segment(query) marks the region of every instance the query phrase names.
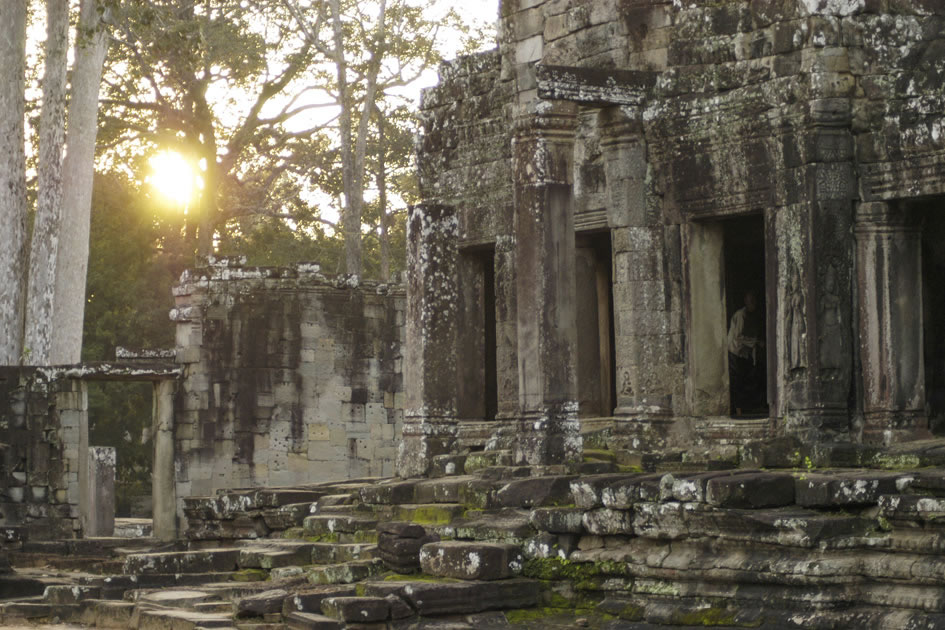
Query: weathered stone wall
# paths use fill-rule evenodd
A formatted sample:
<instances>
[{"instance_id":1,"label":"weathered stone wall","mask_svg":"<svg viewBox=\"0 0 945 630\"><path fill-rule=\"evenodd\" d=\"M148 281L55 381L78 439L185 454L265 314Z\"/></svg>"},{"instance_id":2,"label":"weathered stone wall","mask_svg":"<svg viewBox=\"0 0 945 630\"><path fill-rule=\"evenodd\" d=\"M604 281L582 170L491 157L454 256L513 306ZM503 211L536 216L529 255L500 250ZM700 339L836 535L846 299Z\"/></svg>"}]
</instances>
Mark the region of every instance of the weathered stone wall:
<instances>
[{"instance_id":1,"label":"weathered stone wall","mask_svg":"<svg viewBox=\"0 0 945 630\"><path fill-rule=\"evenodd\" d=\"M41 370L33 368L2 367L0 371L0 425L3 431L0 447L0 532L4 543L25 539L73 538L79 531L79 458L82 417L87 408L87 397L77 381L49 379Z\"/></svg>"},{"instance_id":2,"label":"weathered stone wall","mask_svg":"<svg viewBox=\"0 0 945 630\"><path fill-rule=\"evenodd\" d=\"M327 279L314 264L285 269L247 268L230 258L184 274L174 292L178 303L171 315L177 326L177 360L185 369L177 394L174 427L177 497L206 495L225 487L285 486L338 478L391 475L395 455L395 437L400 434L404 408L401 346L404 333L404 291L400 286L357 282L347 278Z\"/></svg>"},{"instance_id":3,"label":"weathered stone wall","mask_svg":"<svg viewBox=\"0 0 945 630\"><path fill-rule=\"evenodd\" d=\"M526 236L517 218L533 213L547 223L561 213L554 196L531 197L533 191L559 184L570 191L570 208L563 215L579 234L606 231L610 240L617 417L638 447L736 442L785 431L810 439L861 439L882 443L923 435L927 421L922 330L921 232L925 215L945 211L945 145L945 5L929 1L734 0L708 3L683 0L504 0L502 6L497 50L443 65L441 85L425 93L420 151L421 191L426 202L454 207L458 216L460 254L494 248L500 420L525 416L528 379L542 369L523 352L533 346L529 309L521 297L537 282L550 295L564 286L521 266L529 252L544 247L554 270L565 250ZM730 422L726 355L725 218L762 216L770 421ZM460 270L456 277L460 302L476 300L478 277ZM460 335L460 348L474 345Z\"/></svg>"}]
</instances>

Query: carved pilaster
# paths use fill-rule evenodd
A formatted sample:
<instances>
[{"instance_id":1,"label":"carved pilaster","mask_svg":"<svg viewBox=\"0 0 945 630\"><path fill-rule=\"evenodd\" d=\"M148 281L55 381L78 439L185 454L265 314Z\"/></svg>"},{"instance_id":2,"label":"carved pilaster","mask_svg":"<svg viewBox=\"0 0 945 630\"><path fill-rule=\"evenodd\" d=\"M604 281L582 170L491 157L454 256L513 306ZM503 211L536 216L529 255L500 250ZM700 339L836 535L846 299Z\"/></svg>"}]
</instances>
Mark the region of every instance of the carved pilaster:
<instances>
[{"instance_id":1,"label":"carved pilaster","mask_svg":"<svg viewBox=\"0 0 945 630\"><path fill-rule=\"evenodd\" d=\"M575 283L574 275L575 253L571 179L576 112L574 104L555 102L541 102L517 118L513 146L514 213L517 309L518 361L520 421L514 448L514 459L521 464L558 464L579 459L581 455L581 439L577 420L576 377Z\"/></svg>"},{"instance_id":2,"label":"carved pilaster","mask_svg":"<svg viewBox=\"0 0 945 630\"><path fill-rule=\"evenodd\" d=\"M918 226L910 222L901 209L883 202L859 203L856 218L857 277L864 420L864 442L888 444L905 439L914 439L927 435L928 422L925 411L925 382L923 352L921 237Z\"/></svg>"},{"instance_id":3,"label":"carved pilaster","mask_svg":"<svg viewBox=\"0 0 945 630\"><path fill-rule=\"evenodd\" d=\"M435 456L450 452L457 434L457 327L459 298L456 285L458 257L458 221L454 207L425 204L410 208L407 229L408 254L407 321L405 356L405 379L407 400L402 439L398 452L397 469L401 478L427 474Z\"/></svg>"}]
</instances>

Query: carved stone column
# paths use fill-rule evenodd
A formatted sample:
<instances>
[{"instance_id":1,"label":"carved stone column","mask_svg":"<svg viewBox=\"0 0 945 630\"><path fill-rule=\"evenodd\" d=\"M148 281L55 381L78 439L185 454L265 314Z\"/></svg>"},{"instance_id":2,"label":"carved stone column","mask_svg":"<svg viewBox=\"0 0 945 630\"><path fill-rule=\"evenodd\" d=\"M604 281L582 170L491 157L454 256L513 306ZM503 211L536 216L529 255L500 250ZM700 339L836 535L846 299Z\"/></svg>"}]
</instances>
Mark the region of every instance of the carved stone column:
<instances>
[{"instance_id":1,"label":"carved stone column","mask_svg":"<svg viewBox=\"0 0 945 630\"><path fill-rule=\"evenodd\" d=\"M168 379L154 383L153 391L153 487L152 491L153 501L153 536L159 540L174 540L178 538L177 481L175 471L175 427L174 402L176 387L176 380Z\"/></svg>"},{"instance_id":2,"label":"carved stone column","mask_svg":"<svg viewBox=\"0 0 945 630\"><path fill-rule=\"evenodd\" d=\"M672 305L672 284L667 272L666 258L672 252L661 215L648 209L646 197L646 152L641 121L626 115L622 109L610 109L601 115L601 148L604 153L608 194L608 223L613 229L615 327L617 404L615 414L637 421L664 421L671 418L674 387L680 386L679 359L673 356L674 333L678 333Z\"/></svg>"},{"instance_id":3,"label":"carved stone column","mask_svg":"<svg viewBox=\"0 0 945 630\"><path fill-rule=\"evenodd\" d=\"M577 417L575 299L575 250L571 179L576 109L572 103L538 102L531 111L518 117L513 144L514 216L515 223L519 399L521 416L513 453L515 463L532 465L563 464L581 458L582 446Z\"/></svg>"},{"instance_id":4,"label":"carved stone column","mask_svg":"<svg viewBox=\"0 0 945 630\"><path fill-rule=\"evenodd\" d=\"M921 236L918 226L911 224L900 209L883 202L871 202L858 204L856 219L856 241L860 355L862 364L864 420L864 442L888 444L927 435L928 422L925 411L925 383L923 350Z\"/></svg>"},{"instance_id":5,"label":"carved stone column","mask_svg":"<svg viewBox=\"0 0 945 630\"><path fill-rule=\"evenodd\" d=\"M402 440L398 451L397 470L400 477L422 476L429 471L433 457L450 452L457 435L457 326L459 298L456 285L458 253L458 221L454 207L424 204L410 208L407 227L407 267L408 271L405 365L406 406Z\"/></svg>"}]
</instances>

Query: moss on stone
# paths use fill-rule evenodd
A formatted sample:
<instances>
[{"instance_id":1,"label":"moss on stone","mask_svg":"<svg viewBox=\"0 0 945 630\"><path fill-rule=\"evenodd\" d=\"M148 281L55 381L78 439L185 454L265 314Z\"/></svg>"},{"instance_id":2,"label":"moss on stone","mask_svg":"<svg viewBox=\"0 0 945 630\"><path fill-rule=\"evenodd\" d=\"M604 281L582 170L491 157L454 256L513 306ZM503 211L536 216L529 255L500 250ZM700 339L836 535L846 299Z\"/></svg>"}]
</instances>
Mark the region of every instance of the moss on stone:
<instances>
[{"instance_id":1,"label":"moss on stone","mask_svg":"<svg viewBox=\"0 0 945 630\"><path fill-rule=\"evenodd\" d=\"M554 580L568 580L574 583L576 588L580 585L588 585L587 582L600 576L629 575L626 563L614 561L604 561L589 563L574 563L558 557L549 558L531 558L525 561L522 572L523 576L549 581Z\"/></svg>"},{"instance_id":2,"label":"moss on stone","mask_svg":"<svg viewBox=\"0 0 945 630\"><path fill-rule=\"evenodd\" d=\"M532 621L537 621L558 615L565 614L573 614L575 611L569 608L542 607L538 608L513 610L505 612L505 616L509 623L515 624L526 623Z\"/></svg>"},{"instance_id":3,"label":"moss on stone","mask_svg":"<svg viewBox=\"0 0 945 630\"><path fill-rule=\"evenodd\" d=\"M432 505L424 505L422 506L406 507L400 506L397 511L396 520L402 520L424 525L442 525L449 524L457 515L454 510L444 507Z\"/></svg>"},{"instance_id":4,"label":"moss on stone","mask_svg":"<svg viewBox=\"0 0 945 630\"><path fill-rule=\"evenodd\" d=\"M699 626L707 627L730 626L736 625L735 611L725 608L716 606L712 606L708 608L678 614L673 617L673 623L680 625ZM737 624L744 627L759 627L763 621L759 620L755 623L747 624Z\"/></svg>"},{"instance_id":5,"label":"moss on stone","mask_svg":"<svg viewBox=\"0 0 945 630\"><path fill-rule=\"evenodd\" d=\"M597 462L601 461L610 462L614 462L616 457L614 452L604 449L588 449L586 447L583 451L584 462Z\"/></svg>"}]
</instances>

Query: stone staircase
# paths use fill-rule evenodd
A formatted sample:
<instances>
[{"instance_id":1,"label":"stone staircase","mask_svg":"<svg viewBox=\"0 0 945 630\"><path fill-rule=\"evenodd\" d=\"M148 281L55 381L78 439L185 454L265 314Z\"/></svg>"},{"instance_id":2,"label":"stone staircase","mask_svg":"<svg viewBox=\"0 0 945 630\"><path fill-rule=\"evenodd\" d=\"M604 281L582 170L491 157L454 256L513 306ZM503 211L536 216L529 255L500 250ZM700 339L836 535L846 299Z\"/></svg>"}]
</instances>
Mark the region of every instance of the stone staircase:
<instances>
[{"instance_id":1,"label":"stone staircase","mask_svg":"<svg viewBox=\"0 0 945 630\"><path fill-rule=\"evenodd\" d=\"M643 628L659 625L682 627L847 628L945 628L945 467L906 471L849 468L623 472L605 457L595 457L594 466L571 475L563 468L541 469L489 465L469 474L454 465L454 475L422 480L366 479L296 488L237 490L185 501L190 526L185 541L161 545L150 539L108 539L24 544L11 557L21 589L0 604L0 623L63 622L114 628L278 628L464 630L483 628Z\"/></svg>"}]
</instances>

